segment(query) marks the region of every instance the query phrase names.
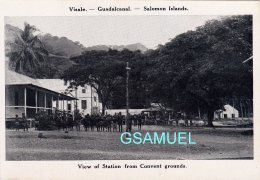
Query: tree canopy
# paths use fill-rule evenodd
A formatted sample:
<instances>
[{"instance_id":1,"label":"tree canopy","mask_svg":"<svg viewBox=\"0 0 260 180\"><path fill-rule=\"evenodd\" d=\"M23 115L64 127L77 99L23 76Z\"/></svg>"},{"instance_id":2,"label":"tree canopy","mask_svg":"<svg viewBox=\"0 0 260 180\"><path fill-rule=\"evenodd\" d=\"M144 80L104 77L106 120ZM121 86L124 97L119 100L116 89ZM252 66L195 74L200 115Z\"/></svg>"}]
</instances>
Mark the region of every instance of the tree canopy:
<instances>
[{"instance_id":1,"label":"tree canopy","mask_svg":"<svg viewBox=\"0 0 260 180\"><path fill-rule=\"evenodd\" d=\"M29 73L33 71L36 68L40 66L42 62L46 61L46 59L48 55L48 51L47 51L37 35L34 34L39 30L34 26L30 26L32 25L25 23L24 25L24 29L21 33L15 32L14 32L16 36L14 43L11 44L10 63L9 65L11 69L13 69L18 72L23 73Z\"/></svg>"},{"instance_id":2,"label":"tree canopy","mask_svg":"<svg viewBox=\"0 0 260 180\"><path fill-rule=\"evenodd\" d=\"M153 81L153 91L154 97L170 106L183 110L187 112L191 112L197 109L198 103L208 115L209 125L212 125L213 115L215 110L223 107L225 98L230 97L234 97L239 98L243 97L252 98L252 90L253 86L252 75L249 70L250 67L242 63L246 59L252 55L252 16L235 16L207 22L204 26L199 27L194 31L189 31L179 35L171 41L154 51L154 68L158 69L150 74Z\"/></svg>"},{"instance_id":3,"label":"tree canopy","mask_svg":"<svg viewBox=\"0 0 260 180\"><path fill-rule=\"evenodd\" d=\"M102 103L102 113L104 114L105 108L109 106L109 102L114 98L118 98L118 94L115 95L116 92L125 85L125 70L126 60L130 60L135 58L141 52L132 52L128 50L119 51L110 49L109 51L88 51L84 52L81 56L73 57L72 59L76 64L71 68L64 72L63 79L69 82L71 86L77 86L86 84L90 85L95 89L99 96L99 98ZM121 92L122 97L124 94L124 92Z\"/></svg>"},{"instance_id":4,"label":"tree canopy","mask_svg":"<svg viewBox=\"0 0 260 180\"><path fill-rule=\"evenodd\" d=\"M95 88L103 105L103 113L105 107L113 107L120 108L125 107L125 69L126 61L130 63L131 68L129 84L130 92L130 108L143 108L149 106L150 102L159 103L176 111L183 111L187 113L193 114L197 113L197 108L201 109L201 113L208 115L208 124L212 125L214 111L223 107L226 100L231 98L238 101L244 98L252 99L253 95L253 79L250 67L242 62L252 55L252 16L231 16L216 20L209 21L204 25L199 27L195 30L186 32L177 36L164 45L160 45L156 50L150 50L143 54L138 51L133 52L128 50L119 51L115 50L103 51L87 51L80 55L71 59L77 64L66 71L63 76L65 80L76 86L80 85L89 84Z\"/></svg>"}]
</instances>

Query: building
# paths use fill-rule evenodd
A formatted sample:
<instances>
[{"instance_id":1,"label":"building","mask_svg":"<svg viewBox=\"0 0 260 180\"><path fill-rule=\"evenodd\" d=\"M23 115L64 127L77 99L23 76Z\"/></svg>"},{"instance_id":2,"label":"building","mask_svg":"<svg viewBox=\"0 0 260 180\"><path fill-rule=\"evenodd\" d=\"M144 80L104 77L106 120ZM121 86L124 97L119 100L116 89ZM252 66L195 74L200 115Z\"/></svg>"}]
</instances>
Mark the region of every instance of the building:
<instances>
[{"instance_id":1,"label":"building","mask_svg":"<svg viewBox=\"0 0 260 180\"><path fill-rule=\"evenodd\" d=\"M74 102L69 102L61 105L66 109L73 112L76 108L82 115L93 114L99 114L101 109L101 104L99 101L98 95L93 87L92 87L88 85L82 86L72 89L69 88L69 84L65 84L64 80L58 79L37 79L38 82L44 87L60 93L63 94L69 95L77 99L79 99L78 100Z\"/></svg>"},{"instance_id":2,"label":"building","mask_svg":"<svg viewBox=\"0 0 260 180\"><path fill-rule=\"evenodd\" d=\"M216 110L214 113L214 118L217 119L234 119L239 117L239 111L232 106L228 104L224 106L224 109L226 110Z\"/></svg>"},{"instance_id":3,"label":"building","mask_svg":"<svg viewBox=\"0 0 260 180\"><path fill-rule=\"evenodd\" d=\"M5 88L5 111L6 121L12 121L16 116L21 117L24 115L28 120L33 120L38 111L42 110L46 111L50 114L57 110L64 111L68 110L62 104L75 102L76 98L53 90L45 87L36 79L31 78L27 76L6 69Z\"/></svg>"},{"instance_id":4,"label":"building","mask_svg":"<svg viewBox=\"0 0 260 180\"><path fill-rule=\"evenodd\" d=\"M106 111L105 109L105 114L108 115L112 115L112 116L116 114L120 114L119 113L124 116L126 115L126 109L107 109ZM147 109L129 109L128 112L130 115L136 115L140 114Z\"/></svg>"}]
</instances>

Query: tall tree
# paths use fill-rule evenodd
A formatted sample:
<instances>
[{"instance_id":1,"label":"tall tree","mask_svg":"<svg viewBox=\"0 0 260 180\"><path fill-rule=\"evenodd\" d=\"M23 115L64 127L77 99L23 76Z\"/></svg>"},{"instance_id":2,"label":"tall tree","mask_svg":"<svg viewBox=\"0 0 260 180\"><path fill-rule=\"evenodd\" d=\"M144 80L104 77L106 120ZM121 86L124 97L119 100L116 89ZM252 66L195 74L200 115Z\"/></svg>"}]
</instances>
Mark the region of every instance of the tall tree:
<instances>
[{"instance_id":1,"label":"tall tree","mask_svg":"<svg viewBox=\"0 0 260 180\"><path fill-rule=\"evenodd\" d=\"M9 65L11 69L13 69L18 72L23 73L30 72L35 68L40 66L41 62L45 61L48 55L48 51L47 51L37 35L34 34L39 31L38 30L35 26L32 26L25 22L24 26L24 30L20 33L14 32L16 36L14 43L11 44L10 63Z\"/></svg>"},{"instance_id":2,"label":"tall tree","mask_svg":"<svg viewBox=\"0 0 260 180\"><path fill-rule=\"evenodd\" d=\"M233 16L224 18L220 20L215 20L207 22L204 26L199 27L194 31L189 31L179 35L171 41L153 52L151 56L153 58L155 71L149 73L153 83L152 91L154 98L167 104L174 108L178 108L190 112L194 111L199 104L208 116L208 125L213 126L213 119L214 111L223 107L223 98L230 97L234 97L238 98L243 97L252 98L252 89L253 85L252 76L247 66L241 62L252 55L252 16Z\"/></svg>"},{"instance_id":3,"label":"tall tree","mask_svg":"<svg viewBox=\"0 0 260 180\"><path fill-rule=\"evenodd\" d=\"M102 113L104 114L106 108L126 108L126 72L125 68L126 66L126 62L129 62L131 68L129 84L130 104L130 108L144 108L146 99L145 92L145 79L143 73L145 69L146 64L144 59L144 55L139 51L130 51L125 49L121 51L113 50L110 49L109 51L87 51L81 55L71 59L77 64L71 68L64 72L63 79L68 82L70 82L70 86L77 86L86 84L90 85L95 89L98 94L102 104Z\"/></svg>"},{"instance_id":4,"label":"tall tree","mask_svg":"<svg viewBox=\"0 0 260 180\"><path fill-rule=\"evenodd\" d=\"M108 51L87 51L80 56L72 58L73 61L77 63L76 65L65 71L62 77L65 81L70 83L71 86L78 86L87 84L91 86L95 89L99 96L99 98L102 104L102 114L104 114L106 108L110 104L108 104L111 100L113 94L120 85L124 84L125 72L125 63L123 60L128 57L128 52L119 52L116 50L110 50Z\"/></svg>"}]
</instances>

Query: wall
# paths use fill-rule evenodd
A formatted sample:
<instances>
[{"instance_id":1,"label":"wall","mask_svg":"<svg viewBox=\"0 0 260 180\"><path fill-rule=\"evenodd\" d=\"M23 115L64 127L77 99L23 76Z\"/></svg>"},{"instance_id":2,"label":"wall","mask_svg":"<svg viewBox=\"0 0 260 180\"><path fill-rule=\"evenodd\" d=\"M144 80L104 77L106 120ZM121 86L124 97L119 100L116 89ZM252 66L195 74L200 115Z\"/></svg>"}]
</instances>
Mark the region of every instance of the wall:
<instances>
[{"instance_id":1,"label":"wall","mask_svg":"<svg viewBox=\"0 0 260 180\"><path fill-rule=\"evenodd\" d=\"M5 110L5 118L15 118L16 113L18 116L18 117L22 117L22 113L24 113L24 108L20 107L16 109L17 108L11 107L6 107Z\"/></svg>"},{"instance_id":2,"label":"wall","mask_svg":"<svg viewBox=\"0 0 260 180\"><path fill-rule=\"evenodd\" d=\"M101 103L99 103L98 95L93 87L92 89L91 87L86 85L87 86L81 87L80 85L77 89L77 92L74 91L72 92L74 97L77 97L79 99L77 105L79 112L85 115L93 113L96 113L94 112L95 110L93 109L97 109L97 110L100 114L101 107ZM86 109L82 109L82 100L84 100L88 103L86 105ZM91 112L91 108L92 106L92 110Z\"/></svg>"}]
</instances>

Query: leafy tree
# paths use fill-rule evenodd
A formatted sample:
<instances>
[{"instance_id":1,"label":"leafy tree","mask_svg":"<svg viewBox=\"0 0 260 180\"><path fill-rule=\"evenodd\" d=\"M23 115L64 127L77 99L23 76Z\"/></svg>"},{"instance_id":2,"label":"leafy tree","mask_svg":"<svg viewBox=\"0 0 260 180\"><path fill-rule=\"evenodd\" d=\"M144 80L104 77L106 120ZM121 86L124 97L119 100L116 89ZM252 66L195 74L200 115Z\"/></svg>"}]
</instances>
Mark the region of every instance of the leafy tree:
<instances>
[{"instance_id":1,"label":"leafy tree","mask_svg":"<svg viewBox=\"0 0 260 180\"><path fill-rule=\"evenodd\" d=\"M66 82L70 82L70 86L78 86L87 84L91 86L95 89L99 96L99 98L102 104L102 113L103 115L108 104L112 97L112 93L124 82L125 70L125 64L123 60L129 55L125 52L119 52L115 50L110 50L108 51L88 51L84 52L81 56L73 57L72 60L77 63L77 64L65 71L62 77Z\"/></svg>"},{"instance_id":2,"label":"leafy tree","mask_svg":"<svg viewBox=\"0 0 260 180\"><path fill-rule=\"evenodd\" d=\"M57 71L57 67L55 67L48 59L47 61L42 63L41 65L34 68L31 72L28 72L25 74L31 77L38 78L55 78L53 77L57 76L58 72Z\"/></svg>"},{"instance_id":3,"label":"leafy tree","mask_svg":"<svg viewBox=\"0 0 260 180\"><path fill-rule=\"evenodd\" d=\"M199 27L194 31L189 31L179 35L165 45L160 47L149 55L153 59L155 71L150 72L150 78L153 85L151 92L156 100L166 104L171 107L194 113L195 107L200 106L208 116L208 125L212 126L214 111L223 107L223 99L228 97L245 98L252 98L252 86L253 88L252 76L247 66L241 62L252 55L252 16L231 16L233 17L224 18L220 20L215 20L207 22L204 26Z\"/></svg>"},{"instance_id":4,"label":"leafy tree","mask_svg":"<svg viewBox=\"0 0 260 180\"><path fill-rule=\"evenodd\" d=\"M149 106L150 104L148 89L148 83L146 74L146 70L150 67L148 67L149 63L149 59L146 59L144 53L143 55L140 51L136 51L132 52L125 49L125 53L129 53L129 57L125 57L124 62L127 61L129 62L129 66L131 67L129 81L129 104L130 108L136 109L141 108L145 108ZM126 89L125 91L126 86L125 82L122 82L115 90L112 95L111 104L112 108L118 109L125 108L126 106L126 96L125 98Z\"/></svg>"},{"instance_id":5,"label":"leafy tree","mask_svg":"<svg viewBox=\"0 0 260 180\"><path fill-rule=\"evenodd\" d=\"M48 55L48 51L47 51L37 35L34 34L39 30L34 26L32 26L26 23L24 25L24 30L20 33L16 33L15 32L16 36L15 42L11 44L10 63L9 65L11 69L13 69L18 72L23 73L31 72L34 68L38 67L42 64L40 63L45 61Z\"/></svg>"},{"instance_id":6,"label":"leafy tree","mask_svg":"<svg viewBox=\"0 0 260 180\"><path fill-rule=\"evenodd\" d=\"M141 108L145 106L145 98L144 77L143 73L146 67L145 66L144 55L139 51L133 51L125 50L119 51L110 49L109 51L86 51L80 56L74 57L70 59L76 63L72 68L71 68L64 72L63 79L68 82L70 82L70 86L78 86L86 84L91 85L95 89L98 94L102 104L102 112L104 115L105 108L125 108L126 104L125 98L126 86L126 69L125 71L126 62L130 62L129 63L131 67L129 84L130 102L130 108Z\"/></svg>"}]
</instances>

